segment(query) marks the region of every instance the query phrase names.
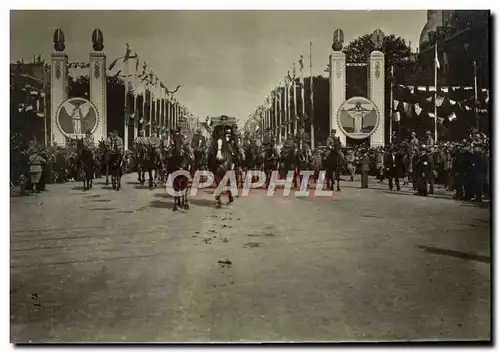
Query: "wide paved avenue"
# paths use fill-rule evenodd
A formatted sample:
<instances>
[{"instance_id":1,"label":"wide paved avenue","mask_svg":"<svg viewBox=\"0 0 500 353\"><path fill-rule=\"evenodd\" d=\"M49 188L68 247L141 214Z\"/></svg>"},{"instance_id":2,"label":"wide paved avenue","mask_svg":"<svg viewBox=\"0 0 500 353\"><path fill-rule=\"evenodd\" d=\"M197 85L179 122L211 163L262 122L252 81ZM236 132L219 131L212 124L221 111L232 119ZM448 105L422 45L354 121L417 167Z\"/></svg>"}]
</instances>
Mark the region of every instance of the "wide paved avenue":
<instances>
[{"instance_id":1,"label":"wide paved avenue","mask_svg":"<svg viewBox=\"0 0 500 353\"><path fill-rule=\"evenodd\" d=\"M80 183L49 185L49 192L27 197L11 196L11 338L13 342L136 341L280 341L420 339L486 339L490 337L490 216L487 202L480 205L454 201L442 190L426 198L414 196L406 189L397 193L370 179L370 189L359 189L359 179L353 183L343 182L343 191L329 198L264 197L264 190L252 191L250 196L237 198L234 204L217 210L212 196L205 190L192 200L190 211L171 212L172 200L161 187L151 190L137 185L135 173L124 176L123 191L115 192L98 180L91 191L84 192Z\"/></svg>"}]
</instances>

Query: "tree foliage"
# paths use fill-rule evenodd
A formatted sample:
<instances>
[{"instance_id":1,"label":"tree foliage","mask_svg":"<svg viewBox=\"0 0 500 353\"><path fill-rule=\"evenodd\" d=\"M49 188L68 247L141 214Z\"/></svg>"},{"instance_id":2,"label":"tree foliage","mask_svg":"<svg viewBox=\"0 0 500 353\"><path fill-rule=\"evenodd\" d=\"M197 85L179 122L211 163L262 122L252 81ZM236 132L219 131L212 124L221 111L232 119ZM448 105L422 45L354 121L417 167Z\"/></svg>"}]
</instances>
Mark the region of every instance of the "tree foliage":
<instances>
[{"instance_id":1,"label":"tree foliage","mask_svg":"<svg viewBox=\"0 0 500 353\"><path fill-rule=\"evenodd\" d=\"M391 35L384 37L381 50L385 55L386 66L397 65L403 65L407 63L407 59L411 54L411 48L406 44L404 39L403 39L392 34ZM366 34L354 40L345 47L343 51L346 55L346 61L350 63L363 63L368 61L371 53L375 50L375 46L371 39L371 34Z\"/></svg>"}]
</instances>

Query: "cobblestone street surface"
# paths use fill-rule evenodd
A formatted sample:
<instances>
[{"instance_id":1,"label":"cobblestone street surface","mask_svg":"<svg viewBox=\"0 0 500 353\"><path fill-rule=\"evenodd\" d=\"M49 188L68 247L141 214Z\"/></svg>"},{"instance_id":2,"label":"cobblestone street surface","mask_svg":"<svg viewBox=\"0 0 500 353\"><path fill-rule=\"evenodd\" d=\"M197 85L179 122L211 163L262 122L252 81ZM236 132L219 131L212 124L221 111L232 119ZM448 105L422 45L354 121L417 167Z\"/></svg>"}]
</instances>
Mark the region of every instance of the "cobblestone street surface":
<instances>
[{"instance_id":1,"label":"cobblestone street surface","mask_svg":"<svg viewBox=\"0 0 500 353\"><path fill-rule=\"evenodd\" d=\"M370 180L370 189L359 189L360 182L342 182L342 191L327 198L266 197L264 190L252 190L249 197L236 198L234 204L216 210L214 198L207 190L192 198L190 211L171 212L172 200L163 188L150 190L137 184L135 173L124 177L123 190L116 192L103 185L103 178L96 181L92 190L84 192L81 183L48 185L48 192L27 197L11 196L11 342L137 342L162 341L219 342L224 341L413 340L490 339L490 212L488 203L478 204L454 201L443 189L428 197L413 196L411 191L391 192L386 185Z\"/></svg>"}]
</instances>

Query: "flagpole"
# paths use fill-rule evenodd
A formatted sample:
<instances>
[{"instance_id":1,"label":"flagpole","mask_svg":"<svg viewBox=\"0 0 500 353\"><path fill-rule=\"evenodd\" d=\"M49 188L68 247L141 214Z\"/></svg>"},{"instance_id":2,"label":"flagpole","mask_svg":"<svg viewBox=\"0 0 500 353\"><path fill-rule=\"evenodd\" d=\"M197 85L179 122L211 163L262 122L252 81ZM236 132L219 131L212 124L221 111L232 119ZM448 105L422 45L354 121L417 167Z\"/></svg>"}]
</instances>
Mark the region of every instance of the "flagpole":
<instances>
[{"instance_id":1,"label":"flagpole","mask_svg":"<svg viewBox=\"0 0 500 353\"><path fill-rule=\"evenodd\" d=\"M393 84L394 78L394 65L391 65L391 77L390 96L390 112L389 131L390 129L389 143L392 144L393 124L393 116L394 112L393 101L393 88L394 82Z\"/></svg>"},{"instance_id":2,"label":"flagpole","mask_svg":"<svg viewBox=\"0 0 500 353\"><path fill-rule=\"evenodd\" d=\"M301 111L302 118L302 122L304 122L305 114L305 97L304 99L305 92L304 85L303 66L303 57L301 54L301 68L300 68L301 82L300 86L301 90L301 107L302 113Z\"/></svg>"},{"instance_id":3,"label":"flagpole","mask_svg":"<svg viewBox=\"0 0 500 353\"><path fill-rule=\"evenodd\" d=\"M311 111L310 121L311 127L311 147L314 151L315 147L315 137L314 116L314 95L313 84L312 63L312 42L310 42L310 91Z\"/></svg>"},{"instance_id":4,"label":"flagpole","mask_svg":"<svg viewBox=\"0 0 500 353\"><path fill-rule=\"evenodd\" d=\"M437 49L438 44L436 40L435 47L435 60L434 64L435 68L434 79L435 83L434 102L434 121L434 142L437 143L438 135L438 131L437 124L438 120L437 111L437 95L438 87L437 89L438 81L438 47Z\"/></svg>"},{"instance_id":5,"label":"flagpole","mask_svg":"<svg viewBox=\"0 0 500 353\"><path fill-rule=\"evenodd\" d=\"M294 135L298 134L297 133L297 98L296 83L295 79L296 73L295 63L293 63L293 98L294 108L293 127Z\"/></svg>"},{"instance_id":6,"label":"flagpole","mask_svg":"<svg viewBox=\"0 0 500 353\"><path fill-rule=\"evenodd\" d=\"M149 112L148 131L148 137L151 137L152 130L153 112L153 93L152 84L150 84L149 106Z\"/></svg>"},{"instance_id":7,"label":"flagpole","mask_svg":"<svg viewBox=\"0 0 500 353\"><path fill-rule=\"evenodd\" d=\"M43 94L44 114L44 140L45 146L48 146L48 142L47 123L47 113L46 88L46 76L45 67L43 63L42 62L43 82Z\"/></svg>"},{"instance_id":8,"label":"flagpole","mask_svg":"<svg viewBox=\"0 0 500 353\"><path fill-rule=\"evenodd\" d=\"M125 89L124 90L124 133L123 137L124 143L124 150L127 151L128 149L128 87L129 63L128 59L125 63L125 67L124 69L125 73L124 82Z\"/></svg>"},{"instance_id":9,"label":"flagpole","mask_svg":"<svg viewBox=\"0 0 500 353\"><path fill-rule=\"evenodd\" d=\"M474 107L476 122L476 127L479 133L480 124L480 120L479 119L477 103L478 101L478 92L477 73L477 65L476 60L473 61L474 77L474 82L475 98Z\"/></svg>"},{"instance_id":10,"label":"flagpole","mask_svg":"<svg viewBox=\"0 0 500 353\"><path fill-rule=\"evenodd\" d=\"M289 117L290 107L289 84L288 77L286 77L285 80L285 120L285 140L288 136L289 130Z\"/></svg>"}]
</instances>

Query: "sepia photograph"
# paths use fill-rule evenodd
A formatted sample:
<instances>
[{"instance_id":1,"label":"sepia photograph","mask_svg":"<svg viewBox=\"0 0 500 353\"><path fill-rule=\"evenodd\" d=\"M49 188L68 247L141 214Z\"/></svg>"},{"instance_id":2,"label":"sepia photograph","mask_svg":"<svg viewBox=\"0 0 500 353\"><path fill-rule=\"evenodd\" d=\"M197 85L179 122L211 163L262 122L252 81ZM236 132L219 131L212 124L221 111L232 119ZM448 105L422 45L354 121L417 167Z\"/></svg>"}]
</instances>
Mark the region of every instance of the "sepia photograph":
<instances>
[{"instance_id":1,"label":"sepia photograph","mask_svg":"<svg viewBox=\"0 0 500 353\"><path fill-rule=\"evenodd\" d=\"M493 27L491 10L9 10L10 92L9 296L10 343L16 345L47 343L351 343L431 342L492 343L492 144Z\"/></svg>"}]
</instances>

